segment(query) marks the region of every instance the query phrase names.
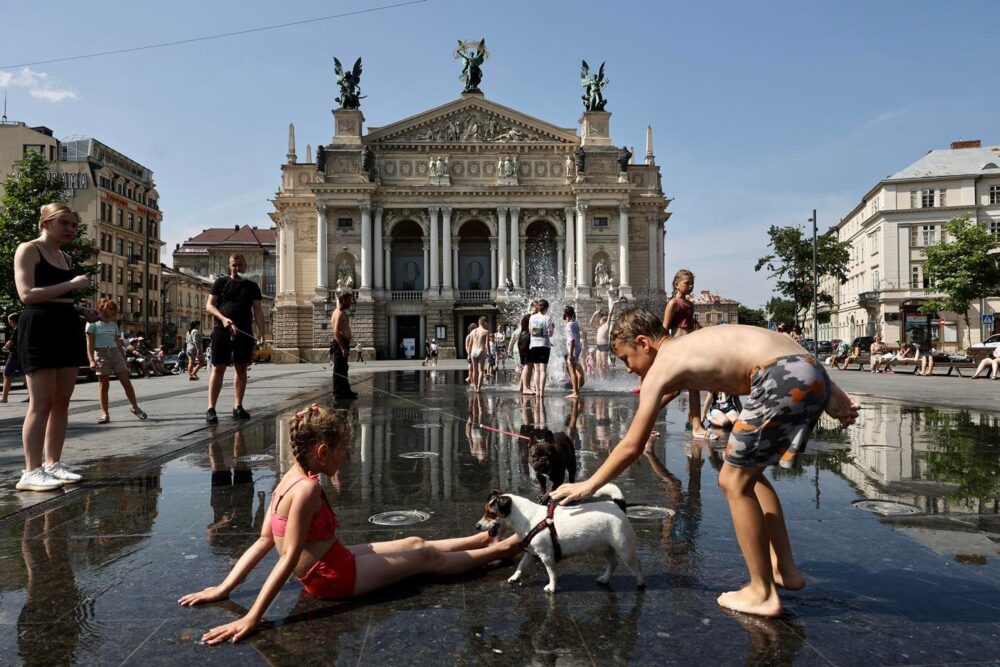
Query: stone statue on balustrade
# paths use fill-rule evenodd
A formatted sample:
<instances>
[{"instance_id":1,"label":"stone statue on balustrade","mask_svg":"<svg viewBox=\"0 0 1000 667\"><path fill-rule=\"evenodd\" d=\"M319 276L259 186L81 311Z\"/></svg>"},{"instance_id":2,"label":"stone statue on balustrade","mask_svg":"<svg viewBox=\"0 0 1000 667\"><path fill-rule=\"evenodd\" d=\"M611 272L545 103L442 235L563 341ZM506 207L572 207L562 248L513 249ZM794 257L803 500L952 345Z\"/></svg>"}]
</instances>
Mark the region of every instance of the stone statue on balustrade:
<instances>
[{"instance_id":1,"label":"stone statue on balustrade","mask_svg":"<svg viewBox=\"0 0 1000 667\"><path fill-rule=\"evenodd\" d=\"M604 287L610 290L613 286L613 280L611 270L605 259L601 258L597 263L594 269L594 285L598 287Z\"/></svg>"},{"instance_id":2,"label":"stone statue on balustrade","mask_svg":"<svg viewBox=\"0 0 1000 667\"><path fill-rule=\"evenodd\" d=\"M624 173L627 172L633 153L626 147L624 146L620 148L617 158L620 173Z\"/></svg>"},{"instance_id":3,"label":"stone statue on balustrade","mask_svg":"<svg viewBox=\"0 0 1000 667\"><path fill-rule=\"evenodd\" d=\"M352 291L355 285L354 278L354 266L346 259L342 260L337 269L337 287L338 291Z\"/></svg>"},{"instance_id":4,"label":"stone statue on balustrade","mask_svg":"<svg viewBox=\"0 0 1000 667\"><path fill-rule=\"evenodd\" d=\"M428 164L428 171L430 175L432 185L450 185L450 168L449 161L447 157L443 159L439 156L435 157L431 157Z\"/></svg>"}]
</instances>

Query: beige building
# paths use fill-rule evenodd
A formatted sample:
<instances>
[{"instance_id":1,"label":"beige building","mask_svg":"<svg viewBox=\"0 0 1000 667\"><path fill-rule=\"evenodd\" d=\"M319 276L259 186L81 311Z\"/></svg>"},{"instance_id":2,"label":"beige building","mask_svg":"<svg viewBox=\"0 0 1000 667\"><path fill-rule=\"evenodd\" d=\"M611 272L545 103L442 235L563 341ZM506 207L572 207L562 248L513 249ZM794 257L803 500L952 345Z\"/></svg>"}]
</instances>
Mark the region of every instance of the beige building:
<instances>
[{"instance_id":1,"label":"beige building","mask_svg":"<svg viewBox=\"0 0 1000 667\"><path fill-rule=\"evenodd\" d=\"M200 329L204 333L212 329L212 319L205 309L213 281L206 277L196 275L185 270L176 270L161 264L164 343L172 350L179 349L183 347L190 323L196 321L200 322Z\"/></svg>"},{"instance_id":2,"label":"beige building","mask_svg":"<svg viewBox=\"0 0 1000 667\"><path fill-rule=\"evenodd\" d=\"M819 340L842 339L850 340L857 336L880 334L891 347L911 341L926 349L928 345L946 351L957 351L995 332L995 325L982 327L982 315L995 313L1000 303L995 297L972 307L968 314L971 328L967 334L963 316L949 312L926 314L919 311L925 300L941 296L924 274L925 248L944 242L944 225L949 219L967 215L1000 237L1000 146L983 147L979 140L953 143L949 149L933 150L908 167L876 184L853 210L835 227L840 240L851 242L848 282L842 285L826 278L823 290L835 295L835 305L819 308ZM806 331L812 331L811 312Z\"/></svg>"},{"instance_id":3,"label":"beige building","mask_svg":"<svg viewBox=\"0 0 1000 667\"><path fill-rule=\"evenodd\" d=\"M527 297L544 296L555 304L573 303L582 322L605 301L608 288L663 311L663 227L669 216L649 130L644 164L636 164L612 143L609 112L585 112L579 119L579 130L555 125L493 102L479 93L466 93L456 100L385 126L364 128L361 110L335 110L333 141L317 148L316 161L298 162L293 130L290 126L288 154L271 216L278 228L278 281L275 318L275 357L324 359L329 343L328 321L336 290L352 290L358 295L352 325L355 338L380 358L417 354L427 336L437 340L443 356L465 355L461 344L467 324L485 314L493 327L509 323L524 310Z\"/></svg>"},{"instance_id":4,"label":"beige building","mask_svg":"<svg viewBox=\"0 0 1000 667\"><path fill-rule=\"evenodd\" d=\"M703 290L691 297L694 307L694 318L703 326L710 326L720 324L736 324L738 320L738 312L739 302L712 293L708 290Z\"/></svg>"},{"instance_id":5,"label":"beige building","mask_svg":"<svg viewBox=\"0 0 1000 667\"><path fill-rule=\"evenodd\" d=\"M161 321L160 290L160 227L162 218L152 173L149 169L93 138L77 136L62 140L56 139L52 130L45 127L28 127L25 123L4 121L0 126L0 181L13 170L27 151L40 151L52 165L50 173L62 179L67 187L68 203L80 216L87 229L87 235L99 250L97 260L100 266L97 298L110 298L118 303L124 330L130 333L142 331L149 340L159 344Z\"/></svg>"},{"instance_id":6,"label":"beige building","mask_svg":"<svg viewBox=\"0 0 1000 667\"><path fill-rule=\"evenodd\" d=\"M173 255L173 265L175 269L188 271L194 274L213 279L227 275L229 257L235 253L243 254L247 261L246 277L256 282L264 295L273 298L276 293L276 276L277 256L275 250L275 228L264 229L248 225L230 227L205 229L199 234L176 246Z\"/></svg>"}]
</instances>

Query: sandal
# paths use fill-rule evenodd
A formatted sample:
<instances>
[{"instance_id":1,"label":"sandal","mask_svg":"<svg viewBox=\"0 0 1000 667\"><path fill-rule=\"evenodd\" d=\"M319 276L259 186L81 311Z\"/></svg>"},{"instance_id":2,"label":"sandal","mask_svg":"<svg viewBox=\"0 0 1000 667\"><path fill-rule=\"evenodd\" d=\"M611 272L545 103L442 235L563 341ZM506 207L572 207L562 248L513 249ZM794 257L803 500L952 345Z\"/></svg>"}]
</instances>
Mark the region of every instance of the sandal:
<instances>
[{"instance_id":1,"label":"sandal","mask_svg":"<svg viewBox=\"0 0 1000 667\"><path fill-rule=\"evenodd\" d=\"M110 422L110 418L109 414L105 413L100 416L97 421L98 424L105 424Z\"/></svg>"},{"instance_id":2,"label":"sandal","mask_svg":"<svg viewBox=\"0 0 1000 667\"><path fill-rule=\"evenodd\" d=\"M132 408L130 411L140 420L146 420L147 416L145 412L139 408Z\"/></svg>"}]
</instances>

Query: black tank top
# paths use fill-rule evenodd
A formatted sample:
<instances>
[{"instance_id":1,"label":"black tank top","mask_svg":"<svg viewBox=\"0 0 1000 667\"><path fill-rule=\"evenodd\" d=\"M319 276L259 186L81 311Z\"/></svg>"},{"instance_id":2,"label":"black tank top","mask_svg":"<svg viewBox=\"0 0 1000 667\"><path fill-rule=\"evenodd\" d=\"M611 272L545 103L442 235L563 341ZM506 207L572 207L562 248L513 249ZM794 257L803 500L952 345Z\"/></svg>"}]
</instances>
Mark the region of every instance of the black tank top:
<instances>
[{"instance_id":1,"label":"black tank top","mask_svg":"<svg viewBox=\"0 0 1000 667\"><path fill-rule=\"evenodd\" d=\"M38 246L33 243L41 259L35 267L35 287L45 287L67 282L73 279L76 276L72 270L59 268L51 264L45 257ZM67 257L67 263L69 263L68 256Z\"/></svg>"}]
</instances>

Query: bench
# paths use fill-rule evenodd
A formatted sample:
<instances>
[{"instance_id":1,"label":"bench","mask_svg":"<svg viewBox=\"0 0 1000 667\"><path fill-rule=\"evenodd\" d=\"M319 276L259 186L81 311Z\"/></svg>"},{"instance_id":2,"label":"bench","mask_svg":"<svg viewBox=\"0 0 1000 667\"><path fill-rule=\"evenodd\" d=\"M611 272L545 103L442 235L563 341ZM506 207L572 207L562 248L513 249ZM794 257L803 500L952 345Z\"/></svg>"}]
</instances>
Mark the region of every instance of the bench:
<instances>
[{"instance_id":1,"label":"bench","mask_svg":"<svg viewBox=\"0 0 1000 667\"><path fill-rule=\"evenodd\" d=\"M970 370L974 373L978 365L979 361L959 361L935 360L933 374L937 374L937 371L947 369L942 375L951 376L953 370L960 377L966 377L961 371ZM843 370L854 370L865 371L870 370L870 353L864 353L851 361L844 369L843 364L838 363L837 368ZM900 372L904 369L911 369L910 374L916 374L921 366L921 359L911 359L898 359L891 363L891 368L896 372Z\"/></svg>"}]
</instances>

